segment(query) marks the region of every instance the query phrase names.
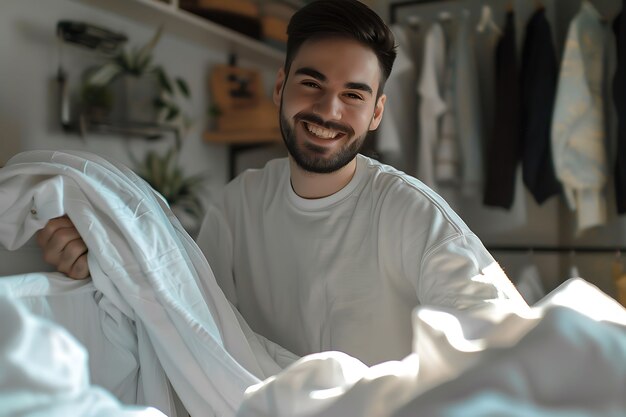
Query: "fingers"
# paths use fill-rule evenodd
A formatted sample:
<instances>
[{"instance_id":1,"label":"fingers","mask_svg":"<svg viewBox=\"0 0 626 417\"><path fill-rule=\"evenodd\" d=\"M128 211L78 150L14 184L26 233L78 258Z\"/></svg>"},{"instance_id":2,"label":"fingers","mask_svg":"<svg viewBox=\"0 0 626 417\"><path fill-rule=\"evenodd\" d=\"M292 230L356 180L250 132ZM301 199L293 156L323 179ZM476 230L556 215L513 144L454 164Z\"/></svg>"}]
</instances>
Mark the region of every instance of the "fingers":
<instances>
[{"instance_id":1,"label":"fingers","mask_svg":"<svg viewBox=\"0 0 626 417\"><path fill-rule=\"evenodd\" d=\"M45 227L37 232L37 242L42 248L47 246L48 243L57 230L64 228L71 228L75 229L73 224L67 216L60 217L49 220Z\"/></svg>"},{"instance_id":2,"label":"fingers","mask_svg":"<svg viewBox=\"0 0 626 417\"><path fill-rule=\"evenodd\" d=\"M78 238L70 241L66 245L57 256L58 256L57 270L64 273L70 277L70 278L79 279L85 278L88 274L87 261L87 248L83 240L79 236Z\"/></svg>"},{"instance_id":3,"label":"fingers","mask_svg":"<svg viewBox=\"0 0 626 417\"><path fill-rule=\"evenodd\" d=\"M81 255L71 267L71 268L67 274L70 278L77 279L83 279L87 278L90 274L87 259L87 254L85 253Z\"/></svg>"},{"instance_id":4,"label":"fingers","mask_svg":"<svg viewBox=\"0 0 626 417\"><path fill-rule=\"evenodd\" d=\"M79 279L83 279L89 276L89 270L87 260L87 247L77 230L71 221L67 216L51 219L37 234L37 242L41 247L43 251L43 257L46 262L54 266L58 271L67 274L70 278Z\"/></svg>"},{"instance_id":5,"label":"fingers","mask_svg":"<svg viewBox=\"0 0 626 417\"><path fill-rule=\"evenodd\" d=\"M55 230L44 246L44 260L49 263L58 267L66 266L68 263L72 263L81 255L86 251L86 247L80 236L75 228L67 227L63 227Z\"/></svg>"}]
</instances>

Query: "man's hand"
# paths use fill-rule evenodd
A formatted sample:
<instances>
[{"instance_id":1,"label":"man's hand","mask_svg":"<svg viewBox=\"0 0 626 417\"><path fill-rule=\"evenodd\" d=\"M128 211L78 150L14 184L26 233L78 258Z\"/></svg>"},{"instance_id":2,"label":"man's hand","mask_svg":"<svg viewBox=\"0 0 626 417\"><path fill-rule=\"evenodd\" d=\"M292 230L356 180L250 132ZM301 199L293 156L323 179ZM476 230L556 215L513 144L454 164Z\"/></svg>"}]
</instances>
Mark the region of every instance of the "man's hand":
<instances>
[{"instance_id":1,"label":"man's hand","mask_svg":"<svg viewBox=\"0 0 626 417\"><path fill-rule=\"evenodd\" d=\"M87 247L74 225L67 216L52 219L47 223L45 227L37 232L37 243L42 247L44 261L54 266L59 271L74 279L86 279L89 275L89 271L87 259Z\"/></svg>"}]
</instances>

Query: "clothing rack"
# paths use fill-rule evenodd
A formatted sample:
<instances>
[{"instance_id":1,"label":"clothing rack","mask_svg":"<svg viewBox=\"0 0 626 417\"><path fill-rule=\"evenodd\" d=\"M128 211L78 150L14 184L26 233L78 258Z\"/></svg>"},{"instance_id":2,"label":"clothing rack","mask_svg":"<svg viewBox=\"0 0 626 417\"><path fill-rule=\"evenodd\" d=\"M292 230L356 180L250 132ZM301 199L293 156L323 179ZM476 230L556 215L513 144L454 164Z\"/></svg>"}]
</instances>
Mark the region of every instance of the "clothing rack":
<instances>
[{"instance_id":1,"label":"clothing rack","mask_svg":"<svg viewBox=\"0 0 626 417\"><path fill-rule=\"evenodd\" d=\"M391 24L400 23L404 21L410 25L410 20L406 19L408 15L414 14L421 16L426 16L426 21L433 13L434 9L450 10L463 9L468 8L473 11L477 11L481 6L488 5L493 9L497 7L498 11L503 6L509 7L514 2L497 0L475 0L463 2L456 0L400 0L389 3L389 20ZM535 253L559 255L568 254L572 256L579 254L626 254L626 247L603 245L562 245L558 244L552 245L506 244L501 245L485 245L490 252L496 252L499 254L510 253L512 254ZM539 4L543 3L534 2L534 9Z\"/></svg>"},{"instance_id":2,"label":"clothing rack","mask_svg":"<svg viewBox=\"0 0 626 417\"><path fill-rule=\"evenodd\" d=\"M626 247L596 246L571 246L567 245L563 246L559 245L530 245L526 246L508 245L492 245L487 247L488 251L493 252L531 253L563 253L576 254L583 253L587 254L598 253L618 253L616 254L626 253Z\"/></svg>"}]
</instances>

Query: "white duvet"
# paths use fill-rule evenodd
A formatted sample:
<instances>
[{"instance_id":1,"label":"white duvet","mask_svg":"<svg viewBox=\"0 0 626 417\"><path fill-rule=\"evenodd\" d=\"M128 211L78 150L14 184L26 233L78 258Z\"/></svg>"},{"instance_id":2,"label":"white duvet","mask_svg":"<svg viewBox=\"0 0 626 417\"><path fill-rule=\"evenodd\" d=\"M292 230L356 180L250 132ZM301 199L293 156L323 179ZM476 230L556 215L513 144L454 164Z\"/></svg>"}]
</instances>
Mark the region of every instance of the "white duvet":
<instances>
[{"instance_id":1,"label":"white duvet","mask_svg":"<svg viewBox=\"0 0 626 417\"><path fill-rule=\"evenodd\" d=\"M482 312L467 312L421 307L414 312L414 353L401 361L384 363L368 368L356 359L337 352L327 352L304 357L274 377L248 389L244 402L238 413L239 417L302 417L307 416L412 417L416 416L433 417L611 417L626 416L626 310L612 299L582 279L572 279L554 291L538 305L527 311L495 313L489 306Z\"/></svg>"},{"instance_id":2,"label":"white duvet","mask_svg":"<svg viewBox=\"0 0 626 417\"><path fill-rule=\"evenodd\" d=\"M626 310L602 292L581 279L568 281L531 310L499 311L495 305L470 312L421 307L414 312L414 353L403 360L368 367L354 358L336 351L310 355L280 370L294 358L289 353L254 335L223 297L201 252L172 216L165 204L130 171L83 152L42 152L21 153L0 170L0 245L18 251L48 219L67 213L87 242L93 281L73 281L55 273L33 273L0 278L0 295L19 299L33 312L63 324L89 350L92 382L106 388L125 403L152 405L172 417L178 415L176 393L191 416L221 415L289 417L320 416L399 417L408 416L446 417L499 416L626 416ZM33 374L20 386L15 379L0 379L0 416L12 415L10 407L33 404L37 397L28 398L29 382L32 396L41 386L41 379ZM81 403L52 403L47 410L17 415L49 415L58 406L67 406L66 415L96 415ZM115 416L115 400L97 393L101 406ZM11 395L20 388L23 396ZM0 324L11 329L7 319ZM28 364L28 356L17 358Z\"/></svg>"},{"instance_id":3,"label":"white duvet","mask_svg":"<svg viewBox=\"0 0 626 417\"><path fill-rule=\"evenodd\" d=\"M186 234L165 203L128 168L116 166L92 154L75 152L33 151L16 155L0 172L0 244L10 250L19 250L49 219L68 214L89 247L88 260L93 281L76 282L52 273L37 273L0 278L0 295L22 298L32 311L51 318L67 327L87 347L92 358L90 365L95 381L127 402L151 405L173 417L177 412L173 387L188 412L193 416L216 415L233 416L247 387L279 371L279 362L287 353L257 337L235 313L218 287L208 264L191 238Z\"/></svg>"},{"instance_id":4,"label":"white duvet","mask_svg":"<svg viewBox=\"0 0 626 417\"><path fill-rule=\"evenodd\" d=\"M166 417L161 412L153 408L146 407L122 405L119 400L100 387L91 385L87 365L88 352L63 328L31 313L20 302L0 296L0 389L0 415L15 417L66 417L70 416L91 417Z\"/></svg>"}]
</instances>

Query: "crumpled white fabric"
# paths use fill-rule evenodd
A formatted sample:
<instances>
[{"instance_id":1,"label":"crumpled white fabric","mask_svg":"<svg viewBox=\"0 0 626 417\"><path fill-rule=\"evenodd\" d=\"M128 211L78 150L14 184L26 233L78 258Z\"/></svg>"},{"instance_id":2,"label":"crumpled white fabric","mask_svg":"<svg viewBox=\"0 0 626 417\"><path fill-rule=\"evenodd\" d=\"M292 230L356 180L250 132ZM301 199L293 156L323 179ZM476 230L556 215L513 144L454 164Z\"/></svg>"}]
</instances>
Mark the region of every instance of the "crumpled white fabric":
<instances>
[{"instance_id":1,"label":"crumpled white fabric","mask_svg":"<svg viewBox=\"0 0 626 417\"><path fill-rule=\"evenodd\" d=\"M120 312L97 291L91 280L75 281L57 273L31 273L18 275L0 277L0 295L17 300L33 314L60 324L84 346L89 350L89 372L92 385L102 386L124 404L146 404L145 392L160 394L159 402L151 404L170 414L175 405L167 389L161 390L166 380L158 363L153 367L153 350L144 349L140 356L135 324ZM140 365L147 367L146 371L154 374L142 373L145 378L140 378Z\"/></svg>"},{"instance_id":2,"label":"crumpled white fabric","mask_svg":"<svg viewBox=\"0 0 626 417\"><path fill-rule=\"evenodd\" d=\"M535 263L529 263L528 265L524 266L520 272L519 272L515 281L515 285L518 290L524 299L529 305L533 305L543 298L546 294L539 269Z\"/></svg>"},{"instance_id":3,"label":"crumpled white fabric","mask_svg":"<svg viewBox=\"0 0 626 417\"><path fill-rule=\"evenodd\" d=\"M102 321L127 322L136 328L137 359L141 370L136 376L144 394L137 398L173 416L175 412L169 388L170 382L190 415L234 415L246 387L277 372L281 368L267 351L266 346L279 350L253 333L234 311L215 282L211 269L195 243L184 230L161 198L130 170L88 153L69 151L31 151L14 156L0 172L0 244L11 250L18 249L52 218L67 214L89 247L88 260L95 292L83 283L59 284L68 281L52 274L20 275L1 279L0 292L14 295L30 285L32 292L23 297L75 292L74 285L94 294L93 299L99 309ZM125 345L133 351L132 342L121 337L112 344Z\"/></svg>"},{"instance_id":4,"label":"crumpled white fabric","mask_svg":"<svg viewBox=\"0 0 626 417\"><path fill-rule=\"evenodd\" d=\"M626 416L626 310L615 301L581 278L567 281L530 310L505 312L488 309L472 312L420 307L414 312L414 353L401 361L384 363L369 368L357 360L339 352L327 352L304 357L274 377L248 389L238 416L306 417L314 416L405 417L418 415L431 417L516 416Z\"/></svg>"},{"instance_id":5,"label":"crumpled white fabric","mask_svg":"<svg viewBox=\"0 0 626 417\"><path fill-rule=\"evenodd\" d=\"M49 321L33 315L22 305L15 300L0 296L0 371L0 417L64 417L71 416L94 417L165 417L164 414L154 408L122 405L115 397L103 389L90 384L87 366L87 352L66 330Z\"/></svg>"}]
</instances>

